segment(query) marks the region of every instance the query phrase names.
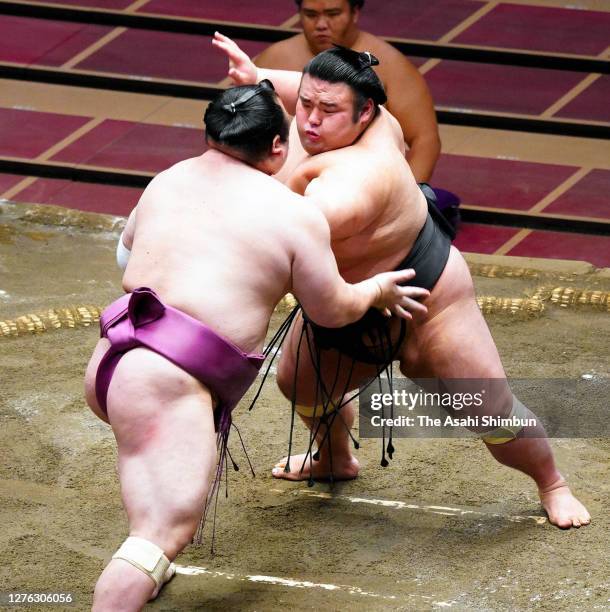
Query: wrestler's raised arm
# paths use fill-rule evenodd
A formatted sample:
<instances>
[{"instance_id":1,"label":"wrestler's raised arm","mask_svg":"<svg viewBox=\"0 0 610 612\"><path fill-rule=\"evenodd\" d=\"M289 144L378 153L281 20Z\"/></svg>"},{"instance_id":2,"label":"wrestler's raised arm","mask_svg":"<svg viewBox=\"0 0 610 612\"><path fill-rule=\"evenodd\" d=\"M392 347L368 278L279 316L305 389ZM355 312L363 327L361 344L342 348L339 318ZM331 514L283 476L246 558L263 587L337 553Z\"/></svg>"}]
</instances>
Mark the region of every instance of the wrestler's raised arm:
<instances>
[{"instance_id":1,"label":"wrestler's raised arm","mask_svg":"<svg viewBox=\"0 0 610 612\"><path fill-rule=\"evenodd\" d=\"M216 31L211 45L223 52L228 57L229 63L228 75L236 85L248 85L255 84L264 79L268 79L272 82L277 93L285 107L287 112L294 116L301 76L301 72L258 68L249 57L234 41Z\"/></svg>"},{"instance_id":2,"label":"wrestler's raised arm","mask_svg":"<svg viewBox=\"0 0 610 612\"><path fill-rule=\"evenodd\" d=\"M314 207L301 204L298 216L299 230L294 239L295 249L292 265L292 290L307 314L315 323L327 327L340 327L360 319L370 307L381 309L388 316L392 313L406 319L412 319L411 311L426 315L427 310L425 306L417 301L430 295L427 290L418 287L398 285L413 278L416 273L411 269L378 274L360 283L352 284L345 282L339 273L336 261L331 249L329 227L322 213Z\"/></svg>"}]
</instances>

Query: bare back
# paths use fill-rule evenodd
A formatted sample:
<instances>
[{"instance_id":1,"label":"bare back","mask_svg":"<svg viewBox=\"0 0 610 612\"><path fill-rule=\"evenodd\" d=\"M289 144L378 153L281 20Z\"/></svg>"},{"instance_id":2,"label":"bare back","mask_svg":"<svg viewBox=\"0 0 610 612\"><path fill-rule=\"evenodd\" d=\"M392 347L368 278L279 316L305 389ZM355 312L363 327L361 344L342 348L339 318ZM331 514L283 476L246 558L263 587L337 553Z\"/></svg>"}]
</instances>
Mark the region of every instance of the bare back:
<instances>
[{"instance_id":1,"label":"bare back","mask_svg":"<svg viewBox=\"0 0 610 612\"><path fill-rule=\"evenodd\" d=\"M211 326L247 352L261 347L273 308L289 288L292 256L289 228L294 224L292 212L295 196L275 180L239 162L220 163L208 154L183 161L161 174L151 182L138 204L132 254L123 281L124 290L130 291L139 286L147 286L155 289L163 300Z\"/></svg>"},{"instance_id":2,"label":"bare back","mask_svg":"<svg viewBox=\"0 0 610 612\"><path fill-rule=\"evenodd\" d=\"M350 146L310 156L299 146L297 132L291 129L290 142L291 154L281 176L292 190L309 198L322 210L330 225L332 246L342 276L349 282L356 282L372 274L394 268L410 250L425 221L427 212L425 199L404 159L404 146L399 124L386 110L382 110L356 143Z\"/></svg>"}]
</instances>

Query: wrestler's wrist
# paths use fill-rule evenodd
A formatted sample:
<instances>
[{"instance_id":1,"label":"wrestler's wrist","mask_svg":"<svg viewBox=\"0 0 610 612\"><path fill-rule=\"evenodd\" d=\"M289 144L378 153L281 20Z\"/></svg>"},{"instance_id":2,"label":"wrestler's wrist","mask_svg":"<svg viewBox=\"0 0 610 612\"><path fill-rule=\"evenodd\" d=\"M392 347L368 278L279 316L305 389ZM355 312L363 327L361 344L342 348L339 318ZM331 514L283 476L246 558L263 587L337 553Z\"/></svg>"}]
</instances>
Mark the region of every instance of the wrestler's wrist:
<instances>
[{"instance_id":1,"label":"wrestler's wrist","mask_svg":"<svg viewBox=\"0 0 610 612\"><path fill-rule=\"evenodd\" d=\"M379 281L375 278L372 280L374 280L377 290L377 295L374 303L376 303L380 308L384 306L381 302L383 295L383 290L381 285Z\"/></svg>"},{"instance_id":2,"label":"wrestler's wrist","mask_svg":"<svg viewBox=\"0 0 610 612\"><path fill-rule=\"evenodd\" d=\"M380 309L384 308L384 304L382 302L383 294L383 290L380 282L375 276L369 279L370 295L372 300L371 305L372 307Z\"/></svg>"}]
</instances>

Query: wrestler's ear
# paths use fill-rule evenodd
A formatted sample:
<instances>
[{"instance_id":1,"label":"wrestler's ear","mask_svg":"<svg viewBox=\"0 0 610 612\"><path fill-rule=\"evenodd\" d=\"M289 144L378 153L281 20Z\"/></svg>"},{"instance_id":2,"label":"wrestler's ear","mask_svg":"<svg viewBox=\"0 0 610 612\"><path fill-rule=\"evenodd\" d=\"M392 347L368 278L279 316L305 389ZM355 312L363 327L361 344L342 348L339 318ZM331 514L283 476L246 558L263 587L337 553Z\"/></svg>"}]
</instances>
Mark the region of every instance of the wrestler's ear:
<instances>
[{"instance_id":1,"label":"wrestler's ear","mask_svg":"<svg viewBox=\"0 0 610 612\"><path fill-rule=\"evenodd\" d=\"M287 155L288 147L288 141L281 141L280 135L276 135L273 140L271 147L271 155L274 156L283 156L283 157Z\"/></svg>"},{"instance_id":2,"label":"wrestler's ear","mask_svg":"<svg viewBox=\"0 0 610 612\"><path fill-rule=\"evenodd\" d=\"M284 164L288 155L288 140L282 141L280 135L276 135L273 140L271 147L269 158L270 164L268 171L272 174L276 174Z\"/></svg>"},{"instance_id":3,"label":"wrestler's ear","mask_svg":"<svg viewBox=\"0 0 610 612\"><path fill-rule=\"evenodd\" d=\"M370 97L363 107L360 114L359 121L361 124L365 124L369 122L374 116L375 112L375 106L373 101Z\"/></svg>"}]
</instances>

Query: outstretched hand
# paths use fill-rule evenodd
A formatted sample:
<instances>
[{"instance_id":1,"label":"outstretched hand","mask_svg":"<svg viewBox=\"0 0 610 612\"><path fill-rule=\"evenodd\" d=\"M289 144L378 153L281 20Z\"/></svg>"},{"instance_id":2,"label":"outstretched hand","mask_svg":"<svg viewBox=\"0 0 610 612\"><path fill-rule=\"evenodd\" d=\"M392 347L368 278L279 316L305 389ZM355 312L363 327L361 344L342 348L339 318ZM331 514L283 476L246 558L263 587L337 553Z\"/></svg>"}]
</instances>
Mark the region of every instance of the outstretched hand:
<instances>
[{"instance_id":1,"label":"outstretched hand","mask_svg":"<svg viewBox=\"0 0 610 612\"><path fill-rule=\"evenodd\" d=\"M415 271L412 269L403 270L378 274L372 278L379 287L380 294L373 306L381 310L385 316L389 316L393 313L405 319L411 320L413 318L412 314L426 315L427 311L426 306L417 301L428 297L430 294L428 290L419 287L411 286L402 286L398 283L403 283L410 280L415 277Z\"/></svg>"},{"instance_id":2,"label":"outstretched hand","mask_svg":"<svg viewBox=\"0 0 610 612\"><path fill-rule=\"evenodd\" d=\"M215 48L219 49L229 58L229 66L228 75L236 85L250 85L258 83L258 69L247 54L232 40L218 32L215 32L212 44Z\"/></svg>"}]
</instances>

